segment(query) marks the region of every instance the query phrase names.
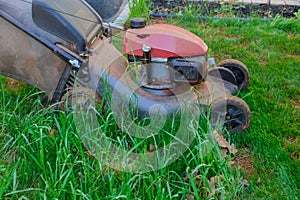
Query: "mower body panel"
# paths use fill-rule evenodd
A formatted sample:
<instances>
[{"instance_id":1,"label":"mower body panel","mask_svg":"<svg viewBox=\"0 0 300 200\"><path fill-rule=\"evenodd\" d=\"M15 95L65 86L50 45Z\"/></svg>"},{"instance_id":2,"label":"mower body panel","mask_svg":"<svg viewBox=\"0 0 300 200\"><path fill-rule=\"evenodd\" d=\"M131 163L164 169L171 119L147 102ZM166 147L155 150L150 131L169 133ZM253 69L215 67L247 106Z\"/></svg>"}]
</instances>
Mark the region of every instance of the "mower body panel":
<instances>
[{"instance_id":1,"label":"mower body panel","mask_svg":"<svg viewBox=\"0 0 300 200\"><path fill-rule=\"evenodd\" d=\"M93 8L101 17L105 22L113 22L117 19L124 9L128 3L128 1L126 0L100 0L102 1L96 0L86 0L86 2L90 4Z\"/></svg>"},{"instance_id":2,"label":"mower body panel","mask_svg":"<svg viewBox=\"0 0 300 200\"><path fill-rule=\"evenodd\" d=\"M112 107L114 107L116 112L125 113L124 108L134 107L137 108L138 114L140 118L155 114L157 106L163 109L163 114L171 116L178 112L183 106L187 105L202 106L207 107L217 98L228 95L231 95L230 91L225 88L222 80L212 77L207 77L207 80L199 84L193 85L193 90L191 90L191 85L186 82L179 83L171 89L149 89L140 84L139 78L135 76L136 72L134 68L128 67L128 63L124 56L117 51L107 40L102 42L97 51L98 56L95 56L95 61L90 62L90 69L95 76L94 77L90 84L94 84L96 80L100 80L96 89L101 96L106 102L110 102ZM103 47L108 47L115 57L117 59L106 59L105 62L107 63L106 67L100 68L98 64L100 59L101 60L105 58L105 53L100 53L104 51ZM113 99L105 99L109 96Z\"/></svg>"},{"instance_id":3,"label":"mower body panel","mask_svg":"<svg viewBox=\"0 0 300 200\"><path fill-rule=\"evenodd\" d=\"M165 24L158 24L154 25L149 25L144 28L136 29L129 29L126 33L123 46L123 53L130 55L139 56L143 56L143 51L142 49L144 45L151 47L151 57L159 58L182 57L189 57L193 56L206 55L208 51L207 45L197 36L190 32L179 27L174 26Z\"/></svg>"},{"instance_id":4,"label":"mower body panel","mask_svg":"<svg viewBox=\"0 0 300 200\"><path fill-rule=\"evenodd\" d=\"M53 52L38 41L27 34L0 16L0 73L4 75L15 79L34 86L46 92L47 95L51 98L66 65L67 64ZM36 26L32 20L31 5L23 1L15 0L5 1L7 0L0 0L0 10L18 21L28 27L34 32L46 38L52 43L59 42L64 43L64 40L52 35L47 32L42 30Z\"/></svg>"},{"instance_id":5,"label":"mower body panel","mask_svg":"<svg viewBox=\"0 0 300 200\"><path fill-rule=\"evenodd\" d=\"M106 36L101 37L97 37L90 45L87 39L83 41L90 51L87 56L87 72L90 77L87 81L79 80L86 86L98 92L105 98L107 87L114 97L113 101L120 102L123 98L128 106L134 101L141 116L148 115L151 109L157 105L159 105L165 109L166 114L171 115L180 109L183 102L195 104L208 105L216 98L230 93L231 91L225 89L224 84L222 80L209 77L205 80L193 85L193 91L189 82L182 82L173 84L172 88L152 89L145 87L138 82L139 77L134 76L135 69L130 67L126 58L117 50ZM40 41L13 24L3 17L0 17L0 72L5 75L42 89L50 98L53 96L62 75L66 67L70 64L55 52L47 47ZM200 38L189 32L181 28L169 25L153 25L140 29L131 29L126 32L123 49L124 53L137 56L143 56L143 45L151 47L151 58L157 58L190 57L199 56L206 57L208 50L207 46ZM53 34L50 30L46 31L47 27L41 28L34 23L32 16L32 8L30 3L18 0L0 0L0 11L11 17L19 23L25 28L45 39L50 43L55 44L59 43L65 47L66 53L77 54L76 57L81 57L80 53L83 42L78 42L79 46L74 48L73 40L62 37L58 34ZM142 68L138 68L139 75Z\"/></svg>"},{"instance_id":6,"label":"mower body panel","mask_svg":"<svg viewBox=\"0 0 300 200\"><path fill-rule=\"evenodd\" d=\"M42 29L67 41L71 43L76 46L78 52L83 52L87 50L93 41L96 36L102 31L102 21L100 17L85 1L62 0L33 0L32 5L32 18L35 24Z\"/></svg>"}]
</instances>

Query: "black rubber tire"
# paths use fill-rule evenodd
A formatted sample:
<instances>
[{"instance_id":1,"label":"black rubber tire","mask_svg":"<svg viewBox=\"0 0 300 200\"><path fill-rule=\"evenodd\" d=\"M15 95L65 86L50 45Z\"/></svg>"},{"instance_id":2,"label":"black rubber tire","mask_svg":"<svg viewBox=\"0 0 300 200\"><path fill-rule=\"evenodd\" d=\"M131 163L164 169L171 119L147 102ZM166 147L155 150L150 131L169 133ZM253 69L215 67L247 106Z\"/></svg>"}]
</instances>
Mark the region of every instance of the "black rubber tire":
<instances>
[{"instance_id":1,"label":"black rubber tire","mask_svg":"<svg viewBox=\"0 0 300 200\"><path fill-rule=\"evenodd\" d=\"M246 102L240 98L239 98L235 96L230 96L226 97L221 97L214 100L212 104L210 114L212 124L217 123L223 123L223 128L225 128L232 133L243 131L244 131L249 128L251 117L251 113L249 108ZM222 121L220 121L220 116L221 118Z\"/></svg>"},{"instance_id":2,"label":"black rubber tire","mask_svg":"<svg viewBox=\"0 0 300 200\"><path fill-rule=\"evenodd\" d=\"M250 75L247 67L241 62L237 60L233 59L227 59L222 61L216 66L219 67L223 67L229 69L235 75L237 83L239 90L245 90L248 86L250 78Z\"/></svg>"},{"instance_id":3,"label":"black rubber tire","mask_svg":"<svg viewBox=\"0 0 300 200\"><path fill-rule=\"evenodd\" d=\"M217 78L224 80L235 85L237 85L237 82L235 76L232 71L226 68L222 67L214 67L216 68L212 68L208 71L208 75Z\"/></svg>"}]
</instances>

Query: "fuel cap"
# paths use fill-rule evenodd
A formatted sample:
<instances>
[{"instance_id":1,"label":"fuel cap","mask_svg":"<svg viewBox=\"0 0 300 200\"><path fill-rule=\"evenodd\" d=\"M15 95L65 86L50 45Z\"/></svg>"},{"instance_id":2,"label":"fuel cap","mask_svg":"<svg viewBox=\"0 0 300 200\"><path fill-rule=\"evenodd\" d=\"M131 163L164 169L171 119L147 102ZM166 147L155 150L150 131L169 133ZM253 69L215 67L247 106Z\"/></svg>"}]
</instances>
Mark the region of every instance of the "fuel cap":
<instances>
[{"instance_id":1,"label":"fuel cap","mask_svg":"<svg viewBox=\"0 0 300 200\"><path fill-rule=\"evenodd\" d=\"M133 29L144 28L146 25L146 20L143 18L134 18L132 19L131 19L130 23L130 27Z\"/></svg>"}]
</instances>

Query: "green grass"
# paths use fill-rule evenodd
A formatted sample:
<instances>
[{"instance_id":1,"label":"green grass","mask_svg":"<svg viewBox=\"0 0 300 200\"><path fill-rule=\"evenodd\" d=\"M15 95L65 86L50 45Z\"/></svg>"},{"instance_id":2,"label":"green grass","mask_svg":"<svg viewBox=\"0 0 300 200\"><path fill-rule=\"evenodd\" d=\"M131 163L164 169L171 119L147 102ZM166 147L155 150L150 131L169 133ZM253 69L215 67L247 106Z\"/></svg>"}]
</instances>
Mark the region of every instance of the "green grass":
<instances>
[{"instance_id":1,"label":"green grass","mask_svg":"<svg viewBox=\"0 0 300 200\"><path fill-rule=\"evenodd\" d=\"M190 150L180 157L178 161L165 168L156 171L137 174L110 169L94 157L84 146L75 128L73 116L71 112L54 111L48 108L41 108L40 95L35 89L22 85L17 91L6 91L6 84L10 81L5 79L1 84L1 136L0 183L0 197L10 199L22 198L71 199L81 198L86 199L117 199L121 198L134 199L142 197L146 199L165 199L178 198L185 199L187 195L206 197L211 194L208 182L209 178L222 174L222 178L216 184L217 194L223 196L233 196L240 193L241 184L235 181L242 178L239 173L227 166L227 161L223 159L217 146L213 146L213 151L203 158L199 154L199 146L205 137L205 132L201 129L196 133L196 138ZM100 116L100 124L115 127L110 118L107 112ZM125 134L115 143L125 148L129 139L124 142ZM119 132L116 127L109 132ZM160 142L167 141L162 137ZM191 192L200 190L196 193Z\"/></svg>"},{"instance_id":2,"label":"green grass","mask_svg":"<svg viewBox=\"0 0 300 200\"><path fill-rule=\"evenodd\" d=\"M250 176L251 186L246 192L244 198L286 198L290 199L299 198L299 168L300 164L299 156L300 110L299 106L300 96L300 32L293 29L282 29L282 26L277 26L272 23L257 21L248 22L227 20L216 21L212 20L211 21L202 23L194 23L182 21L178 24L198 35L203 38L210 48L210 53L219 60L227 58L235 58L240 60L248 66L251 76L251 80L248 90L238 95L244 98L250 107L252 112L252 120L250 129L246 133L237 134L232 137L233 142L241 148L250 147L253 158L253 171ZM286 20L281 19L280 23L291 25L291 20ZM258 184L256 182L260 176L262 183Z\"/></svg>"},{"instance_id":3,"label":"green grass","mask_svg":"<svg viewBox=\"0 0 300 200\"><path fill-rule=\"evenodd\" d=\"M210 55L219 60L230 58L239 59L248 66L251 76L249 88L245 91L239 94L248 104L252 112L252 119L249 131L236 134L229 138L239 149L239 153L236 157L242 160L243 153L249 148L252 159L252 165L246 172L243 168L239 169L227 165L228 160L222 158L219 147L214 146L208 155L201 157L199 150L202 141L206 138L205 127L209 125L204 117L202 125L195 133L196 138L188 151L181 156L175 163L156 171L139 174L119 171L109 168L96 159L83 145L77 132L72 113L42 108L40 101L41 95L36 89L21 84L17 89L12 89L9 84L10 80L0 78L0 199L15 199L19 198L28 199L138 199L169 199L204 198L247 199L267 198L272 199L299 199L299 186L300 162L299 158L300 108L300 33L291 29L283 29L271 22L219 20L198 21L190 16L189 19L184 18L169 22L187 29L201 37L208 44ZM117 135L119 132L108 111L100 116L100 124L106 126L111 133L115 133L116 143L121 147L128 148L127 143L134 144L139 142L123 135ZM217 176L215 183L216 190L212 191L209 180ZM243 179L248 179L250 186L246 187L239 182ZM166 133L172 133L172 123L177 122L171 120ZM149 143L145 142L140 148L149 149ZM165 136L160 136L160 143L164 143ZM260 177L261 183L257 182Z\"/></svg>"},{"instance_id":4,"label":"green grass","mask_svg":"<svg viewBox=\"0 0 300 200\"><path fill-rule=\"evenodd\" d=\"M130 0L128 1L129 5L130 12L129 19L134 18L143 18L147 20L149 23L150 19L149 14L152 4L151 0ZM126 24L125 22L125 27L129 27L130 20L127 20Z\"/></svg>"}]
</instances>

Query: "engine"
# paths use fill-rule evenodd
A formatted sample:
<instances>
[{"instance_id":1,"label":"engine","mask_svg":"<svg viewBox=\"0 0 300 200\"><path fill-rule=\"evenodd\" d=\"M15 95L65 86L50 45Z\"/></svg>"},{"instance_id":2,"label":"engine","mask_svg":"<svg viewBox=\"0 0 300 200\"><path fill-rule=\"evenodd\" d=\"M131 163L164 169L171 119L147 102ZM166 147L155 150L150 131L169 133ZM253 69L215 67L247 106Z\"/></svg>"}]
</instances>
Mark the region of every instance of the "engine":
<instances>
[{"instance_id":1,"label":"engine","mask_svg":"<svg viewBox=\"0 0 300 200\"><path fill-rule=\"evenodd\" d=\"M207 53L208 49L206 44L198 37L190 32L178 27L164 24L160 24L147 26L143 19L133 19L131 22L131 28L126 33L124 41L123 51L128 57L128 61L133 64L139 63L139 69L142 86L152 89L163 89L172 87L177 83L183 83L197 84L206 79L208 70Z\"/></svg>"}]
</instances>

